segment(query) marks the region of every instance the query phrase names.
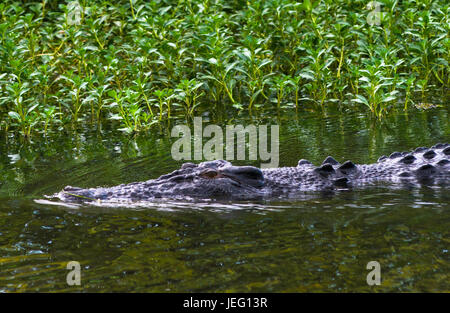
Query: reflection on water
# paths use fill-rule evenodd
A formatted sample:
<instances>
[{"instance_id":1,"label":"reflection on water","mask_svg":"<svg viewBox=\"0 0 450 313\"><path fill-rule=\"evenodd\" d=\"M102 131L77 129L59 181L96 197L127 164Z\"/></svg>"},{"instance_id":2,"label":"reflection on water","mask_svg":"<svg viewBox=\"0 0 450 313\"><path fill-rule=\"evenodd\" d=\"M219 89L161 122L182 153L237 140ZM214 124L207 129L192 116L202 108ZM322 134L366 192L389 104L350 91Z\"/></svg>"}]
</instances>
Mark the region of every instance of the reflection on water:
<instances>
[{"instance_id":1,"label":"reflection on water","mask_svg":"<svg viewBox=\"0 0 450 313\"><path fill-rule=\"evenodd\" d=\"M180 163L172 160L170 153L172 140L164 129L159 133L131 137L106 130L71 134L55 135L56 139L34 138L33 142L25 143L1 136L0 147L0 292L35 291L76 291L197 292L222 291L262 292L431 291L449 291L450 196L445 188L427 187L401 189L379 186L367 190L345 191L333 194L308 196L299 201L243 202L207 202L191 203L175 202L153 203L132 207L67 206L46 202L42 196L58 191L66 185L86 187L107 186L153 178L177 168ZM340 161L350 159L358 163L374 162L380 155L450 141L447 108L428 111L393 115L381 125L355 113L286 113L275 118L273 113L256 117L238 116L231 120L226 117L212 117L216 124L278 123L280 127L280 166L293 166L301 157L319 163L330 154ZM81 262L82 286L67 286L66 281L66 263L73 260ZM381 264L382 286L367 286L367 263L373 260ZM233 162L237 164L252 164L252 162Z\"/></svg>"}]
</instances>

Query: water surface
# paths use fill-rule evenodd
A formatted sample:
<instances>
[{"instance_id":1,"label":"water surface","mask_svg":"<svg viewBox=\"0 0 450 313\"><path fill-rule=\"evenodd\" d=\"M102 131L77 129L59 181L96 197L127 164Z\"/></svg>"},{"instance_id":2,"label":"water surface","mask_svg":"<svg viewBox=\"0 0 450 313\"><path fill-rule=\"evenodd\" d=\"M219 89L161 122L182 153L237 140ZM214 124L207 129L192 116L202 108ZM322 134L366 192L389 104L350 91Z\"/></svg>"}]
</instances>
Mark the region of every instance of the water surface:
<instances>
[{"instance_id":1,"label":"water surface","mask_svg":"<svg viewBox=\"0 0 450 313\"><path fill-rule=\"evenodd\" d=\"M182 162L172 160L170 149L173 142L169 130L178 121L174 120L147 134L132 136L106 129L95 129L87 124L80 127L91 131L60 132L46 137L35 136L29 141L1 134L0 142L0 292L74 292L293 292L450 291L449 275L450 271L450 213L448 189L428 186L407 189L379 186L367 190L345 191L324 195L315 194L296 201L248 202L157 203L143 206L104 208L96 206L68 207L37 201L60 190L67 185L84 187L109 186L154 178L177 168ZM280 124L280 166L294 166L302 157L318 164L330 154L341 162L350 159L356 163L375 162L380 155L450 141L449 110L445 107L430 110L394 113L382 122L369 119L363 114L348 112L268 112L255 115L204 114L205 119L223 126L227 124ZM68 286L66 282L66 263L73 260L81 263L82 286ZM381 266L381 286L368 286L366 264L377 260ZM259 165L260 161L240 161L232 163Z\"/></svg>"}]
</instances>

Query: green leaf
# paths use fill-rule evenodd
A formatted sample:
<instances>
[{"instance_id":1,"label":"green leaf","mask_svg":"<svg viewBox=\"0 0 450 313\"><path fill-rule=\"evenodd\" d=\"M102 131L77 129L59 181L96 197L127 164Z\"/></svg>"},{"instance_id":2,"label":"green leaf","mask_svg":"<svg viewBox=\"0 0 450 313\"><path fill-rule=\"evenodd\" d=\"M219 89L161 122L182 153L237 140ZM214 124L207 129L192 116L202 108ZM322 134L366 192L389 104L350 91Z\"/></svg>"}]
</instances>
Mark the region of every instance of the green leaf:
<instances>
[{"instance_id":1,"label":"green leaf","mask_svg":"<svg viewBox=\"0 0 450 313\"><path fill-rule=\"evenodd\" d=\"M268 64L272 63L272 60L268 59L264 59L261 63L261 64L258 65L258 69L260 69L264 66Z\"/></svg>"},{"instance_id":2,"label":"green leaf","mask_svg":"<svg viewBox=\"0 0 450 313\"><path fill-rule=\"evenodd\" d=\"M39 104L40 103L37 103L31 107L27 110L27 113L29 113L33 111Z\"/></svg>"},{"instance_id":3,"label":"green leaf","mask_svg":"<svg viewBox=\"0 0 450 313\"><path fill-rule=\"evenodd\" d=\"M211 59L208 59L208 62L211 64L217 65L218 63L217 59L213 58L209 58Z\"/></svg>"},{"instance_id":4,"label":"green leaf","mask_svg":"<svg viewBox=\"0 0 450 313\"><path fill-rule=\"evenodd\" d=\"M364 76L363 76L359 78L360 81L370 83L370 79L368 77Z\"/></svg>"},{"instance_id":5,"label":"green leaf","mask_svg":"<svg viewBox=\"0 0 450 313\"><path fill-rule=\"evenodd\" d=\"M370 107L370 106L367 100L364 96L360 95L356 95L356 98L355 99L351 99L355 102L361 103L366 105Z\"/></svg>"},{"instance_id":6,"label":"green leaf","mask_svg":"<svg viewBox=\"0 0 450 313\"><path fill-rule=\"evenodd\" d=\"M9 114L8 115L13 119L17 119L16 120L20 121L21 119L20 115L17 112L11 111L7 113Z\"/></svg>"},{"instance_id":7,"label":"green leaf","mask_svg":"<svg viewBox=\"0 0 450 313\"><path fill-rule=\"evenodd\" d=\"M225 70L225 75L227 75L229 71L235 67L239 62L240 61L235 61L235 62L227 66Z\"/></svg>"},{"instance_id":8,"label":"green leaf","mask_svg":"<svg viewBox=\"0 0 450 313\"><path fill-rule=\"evenodd\" d=\"M301 77L305 79L311 80L315 80L315 78L313 74L306 72L302 72L298 75Z\"/></svg>"},{"instance_id":9,"label":"green leaf","mask_svg":"<svg viewBox=\"0 0 450 313\"><path fill-rule=\"evenodd\" d=\"M388 96L384 98L383 98L382 102L387 102L392 101L398 99L394 96Z\"/></svg>"},{"instance_id":10,"label":"green leaf","mask_svg":"<svg viewBox=\"0 0 450 313\"><path fill-rule=\"evenodd\" d=\"M213 80L219 83L221 82L216 78L213 76L209 75L205 75L200 77L203 79L209 80Z\"/></svg>"},{"instance_id":11,"label":"green leaf","mask_svg":"<svg viewBox=\"0 0 450 313\"><path fill-rule=\"evenodd\" d=\"M109 116L109 119L114 120L121 120L123 119L122 116L121 116L118 114L111 114L113 115Z\"/></svg>"},{"instance_id":12,"label":"green leaf","mask_svg":"<svg viewBox=\"0 0 450 313\"><path fill-rule=\"evenodd\" d=\"M303 2L303 8L307 11L311 11L312 6L310 0L306 0L304 1Z\"/></svg>"}]
</instances>

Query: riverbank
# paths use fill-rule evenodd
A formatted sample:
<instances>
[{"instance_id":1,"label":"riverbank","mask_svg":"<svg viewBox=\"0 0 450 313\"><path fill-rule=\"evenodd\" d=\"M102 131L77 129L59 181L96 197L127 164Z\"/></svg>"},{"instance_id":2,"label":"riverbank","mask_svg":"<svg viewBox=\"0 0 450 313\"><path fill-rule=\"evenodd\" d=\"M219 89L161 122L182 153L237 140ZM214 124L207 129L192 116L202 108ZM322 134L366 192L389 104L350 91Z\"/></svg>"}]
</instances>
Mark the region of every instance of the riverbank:
<instances>
[{"instance_id":1,"label":"riverbank","mask_svg":"<svg viewBox=\"0 0 450 313\"><path fill-rule=\"evenodd\" d=\"M300 108L319 111L326 107L362 112L368 111L379 120L394 110L416 110L416 106L423 107L448 105L449 68L450 54L448 32L450 6L444 1L435 0L420 4L413 1L391 2L368 7L366 1L254 1L167 1L163 2L125 1L114 3L98 1L70 1L65 4L42 1L4 1L0 6L0 129L13 134L30 137L38 133L46 134L89 124L109 124L127 133L151 130L159 123L175 118L191 119L200 107L250 111L254 114L266 109L293 110Z\"/></svg>"}]
</instances>

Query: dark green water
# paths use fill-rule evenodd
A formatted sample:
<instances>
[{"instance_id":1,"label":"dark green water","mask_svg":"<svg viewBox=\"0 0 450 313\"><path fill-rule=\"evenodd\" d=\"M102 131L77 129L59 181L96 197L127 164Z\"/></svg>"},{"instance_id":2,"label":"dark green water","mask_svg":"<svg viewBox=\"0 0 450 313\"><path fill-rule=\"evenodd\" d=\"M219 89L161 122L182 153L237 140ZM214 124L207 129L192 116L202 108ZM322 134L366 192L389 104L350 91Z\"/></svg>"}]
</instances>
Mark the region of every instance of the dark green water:
<instances>
[{"instance_id":1,"label":"dark green water","mask_svg":"<svg viewBox=\"0 0 450 313\"><path fill-rule=\"evenodd\" d=\"M313 195L297 202L245 203L161 203L146 207L114 208L82 207L74 208L39 203L35 201L60 190L66 185L86 187L108 186L153 178L177 168L180 163L171 159L170 148L174 141L163 126L159 132L133 137L106 130L55 134L49 139L35 137L29 142L1 135L0 143L0 292L72 291L105 292L368 292L450 291L450 197L448 189L427 187L404 189L382 186L361 191L348 191L325 196ZM383 122L372 121L362 114L348 113L267 113L257 117L212 115L211 120L218 124L276 123L280 125L280 166L294 166L301 157L319 163L329 154L341 161L350 159L358 163L375 162L380 155L450 141L449 108L393 114ZM81 286L68 286L66 282L66 263L73 260L81 263ZM377 260L381 266L381 286L368 286L366 264ZM234 162L249 164L260 162Z\"/></svg>"}]
</instances>

